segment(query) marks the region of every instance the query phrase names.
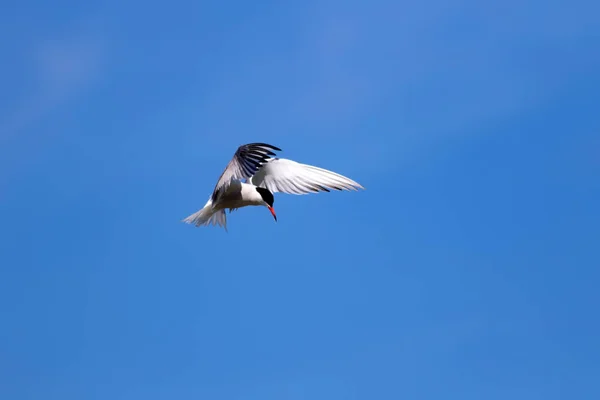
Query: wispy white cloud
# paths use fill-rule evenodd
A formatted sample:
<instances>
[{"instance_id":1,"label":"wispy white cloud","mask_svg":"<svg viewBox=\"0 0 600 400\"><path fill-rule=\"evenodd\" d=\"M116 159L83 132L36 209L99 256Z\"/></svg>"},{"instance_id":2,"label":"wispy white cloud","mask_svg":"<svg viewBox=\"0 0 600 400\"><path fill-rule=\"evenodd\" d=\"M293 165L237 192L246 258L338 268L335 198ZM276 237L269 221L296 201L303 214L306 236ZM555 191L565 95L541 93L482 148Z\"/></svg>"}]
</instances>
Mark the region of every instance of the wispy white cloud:
<instances>
[{"instance_id":1,"label":"wispy white cloud","mask_svg":"<svg viewBox=\"0 0 600 400\"><path fill-rule=\"evenodd\" d=\"M32 88L30 92L24 95L12 110L6 110L2 115L4 123L0 124L0 141L5 143L16 135L23 133L42 118L68 104L90 87L98 76L105 61L106 51L105 42L97 36L89 36L81 35L77 31L66 37L62 37L42 39L35 43L27 50L26 58L32 67L33 73L27 77L26 86Z\"/></svg>"},{"instance_id":2,"label":"wispy white cloud","mask_svg":"<svg viewBox=\"0 0 600 400\"><path fill-rule=\"evenodd\" d=\"M101 35L87 34L88 30L71 30L67 35L46 37L31 42L20 50L20 54L10 54L11 58L18 58L24 67L24 71L14 83L6 95L15 98L4 109L0 108L0 189L8 180L17 179L25 164L33 162L37 157L33 155L38 147L44 145L48 132L57 132L43 125L45 118L51 118L64 111L76 101L80 100L101 75L107 60L107 42Z\"/></svg>"}]
</instances>

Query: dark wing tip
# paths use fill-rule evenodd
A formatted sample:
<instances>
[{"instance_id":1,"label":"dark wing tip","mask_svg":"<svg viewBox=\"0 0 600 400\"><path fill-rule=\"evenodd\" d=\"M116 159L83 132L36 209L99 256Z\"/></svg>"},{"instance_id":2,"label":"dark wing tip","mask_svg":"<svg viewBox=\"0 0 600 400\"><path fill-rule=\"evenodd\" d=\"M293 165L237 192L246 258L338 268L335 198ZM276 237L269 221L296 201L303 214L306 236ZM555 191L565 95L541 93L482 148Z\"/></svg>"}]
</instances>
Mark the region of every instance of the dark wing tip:
<instances>
[{"instance_id":1,"label":"dark wing tip","mask_svg":"<svg viewBox=\"0 0 600 400\"><path fill-rule=\"evenodd\" d=\"M265 147L265 148L277 151L282 151L281 149L277 147L270 144L265 143L261 142L257 142L253 143L250 143L245 145L239 146L242 147Z\"/></svg>"},{"instance_id":2,"label":"dark wing tip","mask_svg":"<svg viewBox=\"0 0 600 400\"><path fill-rule=\"evenodd\" d=\"M235 156L245 177L249 177L255 174L260 167L268 160L268 158L277 155L271 150L281 150L277 147L266 143L258 142L251 143L240 146L237 150Z\"/></svg>"},{"instance_id":3,"label":"dark wing tip","mask_svg":"<svg viewBox=\"0 0 600 400\"><path fill-rule=\"evenodd\" d=\"M261 142L255 142L242 145L238 147L233 157L228 166L219 179L211 197L213 201L218 197L221 191L223 183L221 181L228 168L233 166L235 171L231 171L230 173L238 178L248 178L254 175L263 164L267 162L268 158L276 155L272 150L277 151L281 151L281 149L275 146Z\"/></svg>"}]
</instances>

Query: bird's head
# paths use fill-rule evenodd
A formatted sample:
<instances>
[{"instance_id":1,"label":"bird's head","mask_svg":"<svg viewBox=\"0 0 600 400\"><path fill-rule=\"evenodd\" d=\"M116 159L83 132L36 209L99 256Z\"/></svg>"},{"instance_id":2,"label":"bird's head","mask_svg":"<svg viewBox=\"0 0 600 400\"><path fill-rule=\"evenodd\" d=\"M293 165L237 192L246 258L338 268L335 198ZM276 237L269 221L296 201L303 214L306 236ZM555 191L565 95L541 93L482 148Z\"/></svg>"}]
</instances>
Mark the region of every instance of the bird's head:
<instances>
[{"instance_id":1,"label":"bird's head","mask_svg":"<svg viewBox=\"0 0 600 400\"><path fill-rule=\"evenodd\" d=\"M275 220L276 221L277 221L277 217L273 207L274 200L274 196L273 195L269 190L265 188L257 187L256 190L260 195L261 196L263 201L273 216Z\"/></svg>"}]
</instances>

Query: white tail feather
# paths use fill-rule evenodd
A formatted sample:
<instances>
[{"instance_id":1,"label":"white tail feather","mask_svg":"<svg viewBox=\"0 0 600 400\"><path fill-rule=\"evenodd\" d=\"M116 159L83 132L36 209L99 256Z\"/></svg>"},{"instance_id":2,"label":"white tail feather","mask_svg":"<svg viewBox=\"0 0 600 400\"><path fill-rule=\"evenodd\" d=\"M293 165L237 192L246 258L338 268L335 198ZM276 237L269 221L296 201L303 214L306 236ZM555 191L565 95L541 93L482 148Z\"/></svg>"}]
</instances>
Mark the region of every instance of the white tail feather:
<instances>
[{"instance_id":1,"label":"white tail feather","mask_svg":"<svg viewBox=\"0 0 600 400\"><path fill-rule=\"evenodd\" d=\"M223 227L227 232L227 222L225 210L219 210L215 211L212 206L212 203L209 201L203 208L196 212L183 219L183 222L190 224L193 224L197 227L202 226L215 225Z\"/></svg>"}]
</instances>

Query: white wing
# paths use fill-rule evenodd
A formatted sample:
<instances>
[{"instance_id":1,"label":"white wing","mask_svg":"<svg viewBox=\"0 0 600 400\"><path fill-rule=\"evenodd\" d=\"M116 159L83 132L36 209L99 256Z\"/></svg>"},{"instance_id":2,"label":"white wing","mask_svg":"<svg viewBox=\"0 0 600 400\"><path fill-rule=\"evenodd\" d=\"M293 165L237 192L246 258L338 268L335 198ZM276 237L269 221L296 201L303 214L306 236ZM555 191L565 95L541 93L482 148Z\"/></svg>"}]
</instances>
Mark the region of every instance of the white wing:
<instances>
[{"instance_id":1,"label":"white wing","mask_svg":"<svg viewBox=\"0 0 600 400\"><path fill-rule=\"evenodd\" d=\"M267 162L270 156L276 155L271 150L281 151L281 149L271 145L263 143L250 143L239 147L221 175L215 187L211 198L214 202L219 196L219 194L227 189L233 180L238 180L247 179L254 175L263 163Z\"/></svg>"},{"instance_id":2,"label":"white wing","mask_svg":"<svg viewBox=\"0 0 600 400\"><path fill-rule=\"evenodd\" d=\"M305 164L300 163L287 159L274 158L263 164L255 175L250 180L251 183L259 187L266 188L273 193L278 192L301 195L304 194L322 192L329 192L329 189L342 190L352 190L365 189L360 184L346 177L331 171Z\"/></svg>"}]
</instances>

